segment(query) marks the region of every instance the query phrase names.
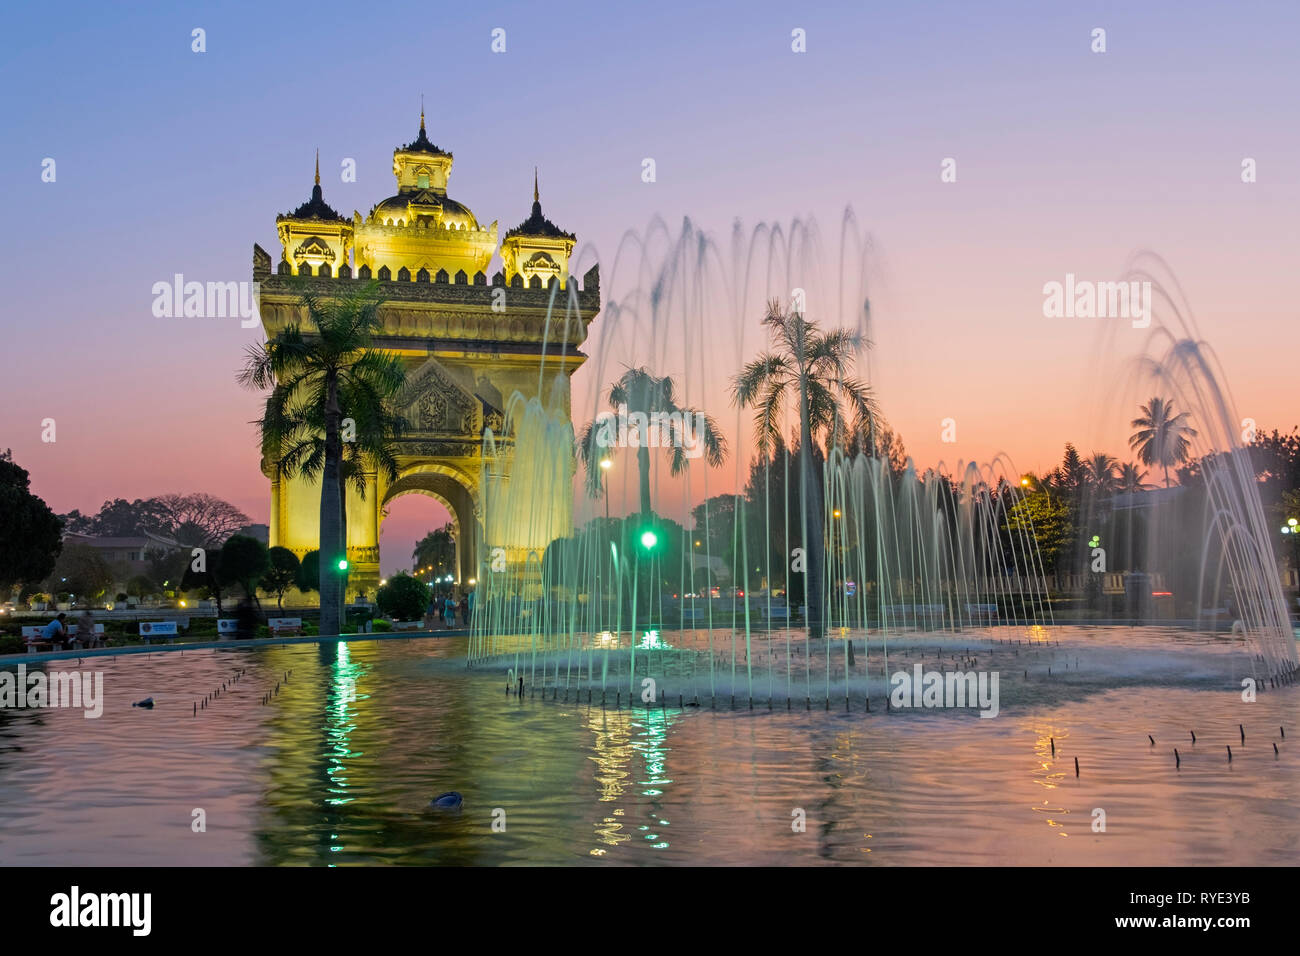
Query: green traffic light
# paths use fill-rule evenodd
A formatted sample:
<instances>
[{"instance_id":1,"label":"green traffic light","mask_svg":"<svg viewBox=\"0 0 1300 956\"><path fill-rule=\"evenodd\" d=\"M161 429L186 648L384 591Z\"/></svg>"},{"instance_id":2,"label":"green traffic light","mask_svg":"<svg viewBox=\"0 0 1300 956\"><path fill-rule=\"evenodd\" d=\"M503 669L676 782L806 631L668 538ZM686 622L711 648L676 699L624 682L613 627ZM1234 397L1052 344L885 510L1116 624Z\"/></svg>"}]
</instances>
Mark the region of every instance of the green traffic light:
<instances>
[{"instance_id":1,"label":"green traffic light","mask_svg":"<svg viewBox=\"0 0 1300 956\"><path fill-rule=\"evenodd\" d=\"M640 538L641 543L646 550L652 550L656 545L658 540L655 532L651 530L644 531Z\"/></svg>"},{"instance_id":2,"label":"green traffic light","mask_svg":"<svg viewBox=\"0 0 1300 956\"><path fill-rule=\"evenodd\" d=\"M339 570L343 571L347 570L348 566L348 561L345 559L339 559L338 566Z\"/></svg>"}]
</instances>

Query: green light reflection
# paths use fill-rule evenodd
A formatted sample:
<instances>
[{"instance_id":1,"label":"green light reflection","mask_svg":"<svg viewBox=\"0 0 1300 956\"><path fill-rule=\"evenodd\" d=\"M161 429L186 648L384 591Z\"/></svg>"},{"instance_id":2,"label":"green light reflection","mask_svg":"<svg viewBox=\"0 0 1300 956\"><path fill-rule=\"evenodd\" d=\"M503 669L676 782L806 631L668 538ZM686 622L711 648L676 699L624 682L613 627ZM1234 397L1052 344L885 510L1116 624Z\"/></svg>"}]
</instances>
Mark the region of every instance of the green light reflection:
<instances>
[{"instance_id":1,"label":"green light reflection","mask_svg":"<svg viewBox=\"0 0 1300 956\"><path fill-rule=\"evenodd\" d=\"M332 743L332 751L326 754L328 766L326 772L334 786L328 788L329 793L339 795L326 798L326 804L341 805L352 802L353 798L348 795L348 781L346 760L362 754L350 748L350 736L356 729L354 704L359 698L357 692L358 679L364 672L364 666L352 661L348 644L341 640L337 645L337 654L329 696L326 702L326 736ZM335 851L341 851L343 847L330 847Z\"/></svg>"}]
</instances>

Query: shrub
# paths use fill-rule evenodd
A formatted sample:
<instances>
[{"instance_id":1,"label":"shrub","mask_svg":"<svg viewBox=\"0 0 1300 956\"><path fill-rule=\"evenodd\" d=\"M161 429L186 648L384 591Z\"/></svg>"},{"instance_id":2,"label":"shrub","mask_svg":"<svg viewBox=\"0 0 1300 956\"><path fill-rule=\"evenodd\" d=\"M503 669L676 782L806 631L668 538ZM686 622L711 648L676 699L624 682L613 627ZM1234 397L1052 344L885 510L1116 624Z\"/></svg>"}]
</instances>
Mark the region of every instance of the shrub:
<instances>
[{"instance_id":1,"label":"shrub","mask_svg":"<svg viewBox=\"0 0 1300 956\"><path fill-rule=\"evenodd\" d=\"M405 572L388 579L387 584L379 588L376 603L381 613L400 620L416 620L422 617L429 603L429 587Z\"/></svg>"},{"instance_id":2,"label":"shrub","mask_svg":"<svg viewBox=\"0 0 1300 956\"><path fill-rule=\"evenodd\" d=\"M392 626L387 620L381 619L374 619L372 622L372 632L388 632L392 630Z\"/></svg>"},{"instance_id":3,"label":"shrub","mask_svg":"<svg viewBox=\"0 0 1300 956\"><path fill-rule=\"evenodd\" d=\"M319 551L314 550L306 553L300 562L296 579L298 589L305 593L317 590L319 585Z\"/></svg>"},{"instance_id":4,"label":"shrub","mask_svg":"<svg viewBox=\"0 0 1300 956\"><path fill-rule=\"evenodd\" d=\"M276 596L278 610L282 610L282 602L284 594L295 585L300 566L300 561L293 552L285 548L277 546L268 550L269 567L260 580L260 585L267 593Z\"/></svg>"},{"instance_id":5,"label":"shrub","mask_svg":"<svg viewBox=\"0 0 1300 956\"><path fill-rule=\"evenodd\" d=\"M4 635L0 637L0 654L11 654L20 653L25 650L25 643L21 637L22 636Z\"/></svg>"},{"instance_id":6,"label":"shrub","mask_svg":"<svg viewBox=\"0 0 1300 956\"><path fill-rule=\"evenodd\" d=\"M224 583L240 585L247 597L252 599L259 580L270 568L268 549L259 540L249 536L236 534L232 536L223 544L220 554L220 575Z\"/></svg>"}]
</instances>

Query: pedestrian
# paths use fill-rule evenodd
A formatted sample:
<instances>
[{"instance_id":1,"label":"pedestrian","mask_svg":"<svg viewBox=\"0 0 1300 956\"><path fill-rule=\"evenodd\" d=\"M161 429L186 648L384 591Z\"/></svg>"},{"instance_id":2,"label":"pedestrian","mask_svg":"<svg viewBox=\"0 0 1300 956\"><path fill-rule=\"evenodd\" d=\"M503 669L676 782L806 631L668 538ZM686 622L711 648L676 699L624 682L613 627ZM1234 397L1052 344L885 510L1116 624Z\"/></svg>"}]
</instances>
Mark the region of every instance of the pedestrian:
<instances>
[{"instance_id":1,"label":"pedestrian","mask_svg":"<svg viewBox=\"0 0 1300 956\"><path fill-rule=\"evenodd\" d=\"M94 616L90 608L85 608L79 616L77 631L73 643L79 643L83 648L95 646L96 641Z\"/></svg>"}]
</instances>

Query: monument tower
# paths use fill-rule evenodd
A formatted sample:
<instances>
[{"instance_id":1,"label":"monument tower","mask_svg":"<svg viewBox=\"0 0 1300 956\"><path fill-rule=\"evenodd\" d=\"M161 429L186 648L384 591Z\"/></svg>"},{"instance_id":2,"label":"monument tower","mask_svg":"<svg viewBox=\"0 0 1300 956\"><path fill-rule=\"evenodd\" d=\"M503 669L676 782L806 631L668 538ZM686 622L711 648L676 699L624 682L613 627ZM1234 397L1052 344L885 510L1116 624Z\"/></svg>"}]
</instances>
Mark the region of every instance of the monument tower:
<instances>
[{"instance_id":1,"label":"monument tower","mask_svg":"<svg viewBox=\"0 0 1300 956\"><path fill-rule=\"evenodd\" d=\"M343 217L324 201L318 169L310 200L275 220L282 253L277 267L259 244L254 246L253 277L260 290L260 315L267 338L293 324L311 331L298 285L303 282L318 296L342 295L358 282L377 279L382 328L373 345L401 356L407 368L407 385L398 403L412 429L396 442L399 472L395 482L374 471L365 474L365 497L350 485L345 493L349 596L374 593L379 581L379 536L387 505L401 495L418 492L443 502L456 525L458 581L465 585L481 573L485 471L482 456L484 432L490 429L498 451L496 468L514 445L507 414L511 401L539 399L567 418L570 414L568 380L587 357L579 350L600 307L598 266L586 272L579 287L568 271L576 238L543 216L536 172L531 214L498 244L498 222L483 227L468 207L447 195L454 156L429 141L422 110L417 138L392 153L397 193L377 203L366 216ZM287 547L300 557L319 547L320 481L280 474L273 461L263 460L263 470L271 484L270 544ZM568 488L550 495L548 527L558 536L572 529L572 498ZM488 269L498 252L502 267L489 278Z\"/></svg>"}]
</instances>

